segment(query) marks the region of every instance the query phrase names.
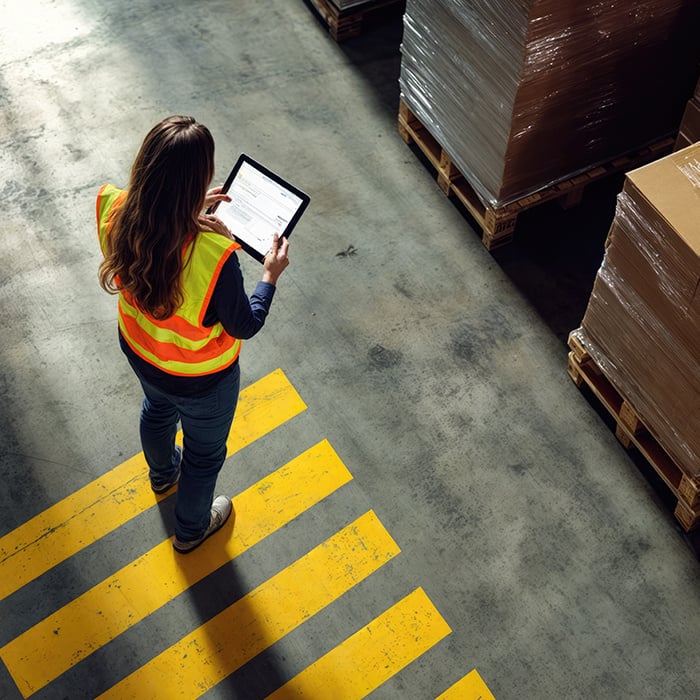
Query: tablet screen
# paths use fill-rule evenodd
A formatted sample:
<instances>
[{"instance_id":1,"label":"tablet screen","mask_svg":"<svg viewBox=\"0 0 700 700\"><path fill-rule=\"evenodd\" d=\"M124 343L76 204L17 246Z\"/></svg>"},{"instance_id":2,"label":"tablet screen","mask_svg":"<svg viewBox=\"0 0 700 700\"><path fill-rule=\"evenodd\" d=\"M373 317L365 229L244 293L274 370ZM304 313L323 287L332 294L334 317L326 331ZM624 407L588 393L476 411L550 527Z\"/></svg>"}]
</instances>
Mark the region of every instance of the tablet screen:
<instances>
[{"instance_id":1,"label":"tablet screen","mask_svg":"<svg viewBox=\"0 0 700 700\"><path fill-rule=\"evenodd\" d=\"M215 209L216 214L227 226L245 250L261 261L271 249L274 233L288 237L309 201L309 197L274 173L245 155L242 155L227 180L223 189L231 198L231 202L220 202Z\"/></svg>"}]
</instances>

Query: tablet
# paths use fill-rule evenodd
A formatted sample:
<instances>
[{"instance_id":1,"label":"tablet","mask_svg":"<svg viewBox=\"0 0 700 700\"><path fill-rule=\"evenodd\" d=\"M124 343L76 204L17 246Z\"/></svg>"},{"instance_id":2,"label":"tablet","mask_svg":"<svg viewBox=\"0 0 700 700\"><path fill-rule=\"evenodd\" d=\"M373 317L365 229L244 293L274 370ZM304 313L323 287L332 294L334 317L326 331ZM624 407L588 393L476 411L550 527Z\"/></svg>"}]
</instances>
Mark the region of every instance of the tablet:
<instances>
[{"instance_id":1,"label":"tablet","mask_svg":"<svg viewBox=\"0 0 700 700\"><path fill-rule=\"evenodd\" d=\"M246 252L261 262L271 249L275 233L288 238L311 200L309 196L282 178L247 155L242 153L221 190L231 197L231 202L220 201L211 209L228 227L236 240Z\"/></svg>"}]
</instances>

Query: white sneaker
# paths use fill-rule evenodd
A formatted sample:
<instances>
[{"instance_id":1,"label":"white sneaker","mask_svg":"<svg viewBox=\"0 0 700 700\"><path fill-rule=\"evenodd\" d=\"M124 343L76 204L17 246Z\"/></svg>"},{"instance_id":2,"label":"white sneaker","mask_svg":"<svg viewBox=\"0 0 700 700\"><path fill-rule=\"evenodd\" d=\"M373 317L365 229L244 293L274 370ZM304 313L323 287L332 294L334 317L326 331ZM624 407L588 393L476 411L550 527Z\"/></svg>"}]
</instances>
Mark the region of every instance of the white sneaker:
<instances>
[{"instance_id":1,"label":"white sneaker","mask_svg":"<svg viewBox=\"0 0 700 700\"><path fill-rule=\"evenodd\" d=\"M175 537L173 541L173 546L176 551L183 554L191 552L226 523L233 511L233 507L231 499L226 496L220 495L214 499L211 510L210 522L209 526L203 535L198 539L190 541L182 541Z\"/></svg>"}]
</instances>

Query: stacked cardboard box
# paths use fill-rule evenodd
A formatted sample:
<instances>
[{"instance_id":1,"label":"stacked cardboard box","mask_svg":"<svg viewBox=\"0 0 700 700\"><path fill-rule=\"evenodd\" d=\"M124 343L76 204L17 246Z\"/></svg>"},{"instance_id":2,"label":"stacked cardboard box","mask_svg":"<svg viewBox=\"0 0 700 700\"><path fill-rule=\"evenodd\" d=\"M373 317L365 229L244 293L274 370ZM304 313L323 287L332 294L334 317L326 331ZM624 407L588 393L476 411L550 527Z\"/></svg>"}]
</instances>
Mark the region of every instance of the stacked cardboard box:
<instances>
[{"instance_id":1,"label":"stacked cardboard box","mask_svg":"<svg viewBox=\"0 0 700 700\"><path fill-rule=\"evenodd\" d=\"M693 96L688 102L684 112L675 146L675 150L679 150L699 141L700 141L700 79L699 79Z\"/></svg>"},{"instance_id":2,"label":"stacked cardboard box","mask_svg":"<svg viewBox=\"0 0 700 700\"><path fill-rule=\"evenodd\" d=\"M697 28L700 23L700 3L695 0L642 0L635 3L563 0L408 0L405 14L400 83L403 100L447 152L485 204L504 204L677 132L685 104L696 80L700 54Z\"/></svg>"},{"instance_id":3,"label":"stacked cardboard box","mask_svg":"<svg viewBox=\"0 0 700 700\"><path fill-rule=\"evenodd\" d=\"M575 333L597 365L620 393L635 409L666 452L687 476L694 479L700 478L700 144L696 144L629 173L618 201L616 213L608 238L604 261L597 275L582 325Z\"/></svg>"}]
</instances>

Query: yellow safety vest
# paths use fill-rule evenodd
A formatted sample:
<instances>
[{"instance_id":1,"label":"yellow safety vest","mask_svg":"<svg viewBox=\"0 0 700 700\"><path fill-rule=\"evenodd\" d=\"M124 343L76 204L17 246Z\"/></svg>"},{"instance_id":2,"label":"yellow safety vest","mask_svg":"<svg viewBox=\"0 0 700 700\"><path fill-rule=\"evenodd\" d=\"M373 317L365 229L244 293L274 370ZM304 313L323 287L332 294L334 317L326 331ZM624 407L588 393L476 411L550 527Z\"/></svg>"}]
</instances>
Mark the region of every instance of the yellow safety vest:
<instances>
[{"instance_id":1,"label":"yellow safety vest","mask_svg":"<svg viewBox=\"0 0 700 700\"><path fill-rule=\"evenodd\" d=\"M185 247L183 254L188 261L183 271L182 286L184 301L172 317L162 320L156 319L140 310L129 294L123 291L119 295L119 329L129 347L141 358L169 374L185 376L207 375L220 371L234 363L240 353L241 341L227 334L220 322L208 328L202 323L223 265L239 245L215 233L200 232ZM124 201L127 192L110 185L104 185L99 192L96 205L98 234L103 255L111 224L110 214Z\"/></svg>"}]
</instances>

